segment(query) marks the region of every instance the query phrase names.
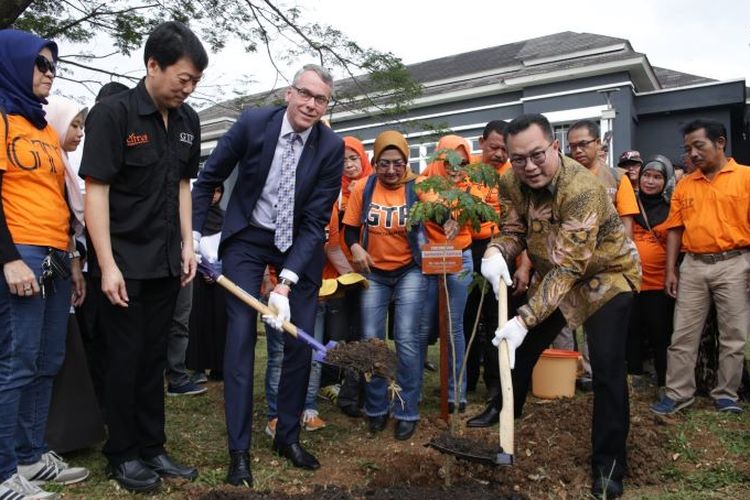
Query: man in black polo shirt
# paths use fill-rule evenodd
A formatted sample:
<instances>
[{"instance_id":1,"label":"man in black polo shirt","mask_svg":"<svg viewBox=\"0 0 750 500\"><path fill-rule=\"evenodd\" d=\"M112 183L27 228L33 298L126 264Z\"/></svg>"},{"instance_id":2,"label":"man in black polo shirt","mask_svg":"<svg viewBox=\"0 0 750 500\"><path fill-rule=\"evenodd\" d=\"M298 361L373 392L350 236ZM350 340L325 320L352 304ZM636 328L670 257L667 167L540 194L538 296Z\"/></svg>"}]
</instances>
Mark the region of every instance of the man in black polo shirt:
<instances>
[{"instance_id":1,"label":"man in black polo shirt","mask_svg":"<svg viewBox=\"0 0 750 500\"><path fill-rule=\"evenodd\" d=\"M103 450L109 462L108 473L128 490L143 491L158 487L161 475L194 479L198 470L175 463L165 452L163 375L166 361L166 337L180 285L185 286L195 276L196 266L192 237L190 178L197 174L200 151L200 126L198 116L184 101L194 90L208 62L207 54L197 37L185 25L169 21L158 26L147 40L144 53L147 75L135 88L104 100L92 109L86 121L87 136L80 173L86 180L86 199L85 216L89 235L90 273L98 281L94 298L97 302L99 331L106 332L106 365L104 406L110 434Z\"/></svg>"}]
</instances>

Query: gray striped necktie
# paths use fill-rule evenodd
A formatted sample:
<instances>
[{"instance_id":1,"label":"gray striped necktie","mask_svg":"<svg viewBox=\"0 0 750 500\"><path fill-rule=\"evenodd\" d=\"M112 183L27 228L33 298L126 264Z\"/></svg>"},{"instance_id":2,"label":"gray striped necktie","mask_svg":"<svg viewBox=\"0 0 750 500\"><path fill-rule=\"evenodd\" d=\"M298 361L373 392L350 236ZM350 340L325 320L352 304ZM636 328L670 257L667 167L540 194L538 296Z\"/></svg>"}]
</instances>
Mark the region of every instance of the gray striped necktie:
<instances>
[{"instance_id":1,"label":"gray striped necktie","mask_svg":"<svg viewBox=\"0 0 750 500\"><path fill-rule=\"evenodd\" d=\"M288 248L292 246L293 235L294 199L295 195L296 175L296 156L294 148L297 143L301 141L301 137L295 133L291 133L286 136L287 143L282 156L281 175L279 180L275 235L274 240L275 246L282 252L286 252Z\"/></svg>"}]
</instances>

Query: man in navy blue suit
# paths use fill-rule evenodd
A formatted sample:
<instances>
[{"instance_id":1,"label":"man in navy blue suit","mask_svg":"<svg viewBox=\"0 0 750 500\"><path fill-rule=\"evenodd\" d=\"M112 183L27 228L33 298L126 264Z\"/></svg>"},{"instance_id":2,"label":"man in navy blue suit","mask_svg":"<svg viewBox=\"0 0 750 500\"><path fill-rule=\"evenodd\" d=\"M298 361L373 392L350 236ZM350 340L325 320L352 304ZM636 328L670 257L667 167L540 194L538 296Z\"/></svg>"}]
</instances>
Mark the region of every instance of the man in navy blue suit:
<instances>
[{"instance_id":1,"label":"man in navy blue suit","mask_svg":"<svg viewBox=\"0 0 750 500\"><path fill-rule=\"evenodd\" d=\"M319 121L326 111L333 89L333 81L328 71L318 65L305 65L295 76L285 95L287 107L247 109L222 138L207 161L193 188L193 227L198 231L202 228L213 191L238 167L237 180L227 207L219 252L225 275L251 294L259 296L265 266L272 265L279 273L279 282L270 294L269 303L279 315L263 318L272 327L280 328L282 320L290 320L306 331L313 332L318 293L324 262L324 230L340 187L344 151L343 140ZM227 483L252 486L249 456L251 439L254 350L256 339L256 313L230 295L227 301L228 323L224 366L225 406L230 462ZM285 340L283 367L278 392L278 420L273 449L299 467L313 470L321 466L316 458L299 444L300 422L310 369L311 349L302 342L288 336Z\"/></svg>"}]
</instances>

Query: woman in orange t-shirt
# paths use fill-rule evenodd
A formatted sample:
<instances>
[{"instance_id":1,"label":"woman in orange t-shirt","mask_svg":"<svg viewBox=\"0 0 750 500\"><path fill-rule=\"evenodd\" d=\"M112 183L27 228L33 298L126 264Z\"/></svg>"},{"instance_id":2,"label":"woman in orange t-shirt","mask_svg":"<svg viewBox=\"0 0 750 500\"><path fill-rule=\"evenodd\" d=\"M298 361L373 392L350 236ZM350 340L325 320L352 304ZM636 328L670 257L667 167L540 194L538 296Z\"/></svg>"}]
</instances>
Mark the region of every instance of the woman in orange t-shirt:
<instances>
[{"instance_id":1,"label":"woman in orange t-shirt","mask_svg":"<svg viewBox=\"0 0 750 500\"><path fill-rule=\"evenodd\" d=\"M639 187L637 197L641 212L635 216L633 228L633 239L640 255L643 275L640 293L636 294L632 309L627 348L628 373L635 375L643 375L644 343L648 343L653 351L657 383L662 388L665 384L667 349L671 340L674 300L664 292L666 265L666 230L664 226L670 207L669 201L665 192L674 176L671 161L663 156L657 155L640 169L638 181Z\"/></svg>"},{"instance_id":2,"label":"woman in orange t-shirt","mask_svg":"<svg viewBox=\"0 0 750 500\"><path fill-rule=\"evenodd\" d=\"M447 282L449 297L450 316L452 327L451 335L455 346L455 358L458 363L455 376L462 379L460 390L456 393L457 382L454 378L453 356L449 354L449 406L451 413L456 400L459 405L459 411L465 411L467 399L466 390L466 376L460 377L465 352L464 323L464 312L468 296L468 288L473 278L473 263L471 251L472 238L469 225L460 226L453 218L441 225L429 221L425 226L430 243L452 243L462 251L463 266L461 272L447 275ZM426 351L429 340L436 328L438 293L438 276L427 276L427 291L425 297L420 328L420 334L423 347ZM448 161L441 158L428 165L425 176L441 176L450 179L457 187L469 190L473 187L467 180L463 170L451 167ZM466 139L456 135L449 135L441 138L437 145L437 151L452 150L462 157L461 165L469 165L471 148ZM420 197L426 200L435 199L435 193L421 193ZM476 195L481 197L481 193L476 191Z\"/></svg>"},{"instance_id":3,"label":"woman in orange t-shirt","mask_svg":"<svg viewBox=\"0 0 750 500\"><path fill-rule=\"evenodd\" d=\"M3 267L0 285L0 387L0 480L3 488L30 496L29 488L34 488L33 495L45 494L34 486L25 487L23 478L32 479L42 470L53 470L44 480L74 482L86 479L88 471L81 468L69 468L45 445L45 432L54 377L61 367L65 353L65 337L71 300L70 258L68 251L74 248L71 244L69 210L64 197L64 166L57 134L47 122L43 108L55 77L57 54L57 44L22 31L0 29L0 104L3 116L0 122L0 137L3 142L0 153L0 257ZM83 299L82 274L76 269L76 300Z\"/></svg>"},{"instance_id":4,"label":"woman in orange t-shirt","mask_svg":"<svg viewBox=\"0 0 750 500\"><path fill-rule=\"evenodd\" d=\"M420 268L421 246L424 242L420 226L407 231L407 219L409 208L416 200L414 185L416 177L408 168L409 148L403 135L394 131L385 131L375 139L373 162L375 166L375 175L359 181L351 195L343 221L345 240L351 251L354 269L368 276L369 287L361 293L362 338L385 338L389 302L395 301L393 336L395 340L397 357L397 383L400 387L403 404L397 399L391 407L388 398L386 381L381 378L373 378L365 387L365 412L368 417L371 433L384 430L391 410L396 419L395 436L397 440L406 440L413 435L420 417L419 412L423 362L419 336L419 312L423 302L426 282Z\"/></svg>"}]
</instances>

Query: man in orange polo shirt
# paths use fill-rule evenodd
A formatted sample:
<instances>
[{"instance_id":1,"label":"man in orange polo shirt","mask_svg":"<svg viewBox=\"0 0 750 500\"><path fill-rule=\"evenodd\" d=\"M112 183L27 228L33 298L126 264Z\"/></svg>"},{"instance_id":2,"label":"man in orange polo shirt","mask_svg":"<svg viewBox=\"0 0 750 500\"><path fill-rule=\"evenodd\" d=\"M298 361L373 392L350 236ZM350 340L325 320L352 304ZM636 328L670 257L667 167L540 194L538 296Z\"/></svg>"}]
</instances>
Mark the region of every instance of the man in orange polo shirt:
<instances>
[{"instance_id":1,"label":"man in orange polo shirt","mask_svg":"<svg viewBox=\"0 0 750 500\"><path fill-rule=\"evenodd\" d=\"M693 403L696 386L694 373L702 331L712 302L716 304L719 332L719 362L716 385L711 393L717 411L736 413L743 411L737 401L737 390L740 384L750 321L750 199L750 169L725 156L726 128L720 122L699 119L687 124L683 130L684 149L697 169L678 183L672 198L670 213L665 225L668 230L667 243L667 271L664 291L677 299L674 320L674 331L668 352L665 396L650 408L656 414L672 414ZM681 244L686 255L678 270L676 265Z\"/></svg>"}]
</instances>

